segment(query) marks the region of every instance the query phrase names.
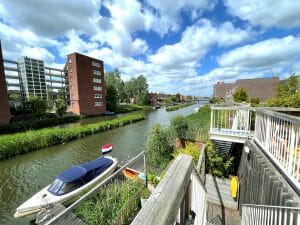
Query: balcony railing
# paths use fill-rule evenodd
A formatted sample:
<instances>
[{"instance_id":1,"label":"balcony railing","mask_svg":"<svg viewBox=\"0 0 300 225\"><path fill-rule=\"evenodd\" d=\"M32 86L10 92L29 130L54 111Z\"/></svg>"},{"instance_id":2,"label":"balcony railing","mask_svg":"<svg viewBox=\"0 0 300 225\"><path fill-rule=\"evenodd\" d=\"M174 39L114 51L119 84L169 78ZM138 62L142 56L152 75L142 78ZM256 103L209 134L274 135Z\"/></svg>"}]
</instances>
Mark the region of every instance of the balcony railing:
<instances>
[{"instance_id":1,"label":"balcony railing","mask_svg":"<svg viewBox=\"0 0 300 225\"><path fill-rule=\"evenodd\" d=\"M248 137L250 133L251 117L251 108L247 107L212 107L211 116L211 121L210 132L211 134L215 134L233 136L244 137Z\"/></svg>"},{"instance_id":2,"label":"balcony railing","mask_svg":"<svg viewBox=\"0 0 300 225\"><path fill-rule=\"evenodd\" d=\"M300 208L294 207L272 206L266 205L268 206L262 205L243 205L242 208L242 221L241 225L271 225L275 224L290 225L299 224L300 220Z\"/></svg>"},{"instance_id":3,"label":"balcony railing","mask_svg":"<svg viewBox=\"0 0 300 225\"><path fill-rule=\"evenodd\" d=\"M261 108L260 108L256 110L256 114L255 131L254 139L260 146L289 178L290 178L296 185L300 190L299 180L300 182L300 119L297 117Z\"/></svg>"}]
</instances>

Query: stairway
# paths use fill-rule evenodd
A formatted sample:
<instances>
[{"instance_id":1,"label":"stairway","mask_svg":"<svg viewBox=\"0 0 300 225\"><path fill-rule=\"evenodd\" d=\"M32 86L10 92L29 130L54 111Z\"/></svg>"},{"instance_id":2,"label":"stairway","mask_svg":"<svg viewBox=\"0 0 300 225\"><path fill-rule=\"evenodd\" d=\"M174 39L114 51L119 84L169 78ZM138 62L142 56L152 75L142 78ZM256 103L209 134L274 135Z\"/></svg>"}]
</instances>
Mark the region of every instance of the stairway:
<instances>
[{"instance_id":1,"label":"stairway","mask_svg":"<svg viewBox=\"0 0 300 225\"><path fill-rule=\"evenodd\" d=\"M234 143L225 141L217 140L213 140L214 144L215 144L217 153L221 156L226 157L228 157L230 154L232 148L232 144Z\"/></svg>"}]
</instances>

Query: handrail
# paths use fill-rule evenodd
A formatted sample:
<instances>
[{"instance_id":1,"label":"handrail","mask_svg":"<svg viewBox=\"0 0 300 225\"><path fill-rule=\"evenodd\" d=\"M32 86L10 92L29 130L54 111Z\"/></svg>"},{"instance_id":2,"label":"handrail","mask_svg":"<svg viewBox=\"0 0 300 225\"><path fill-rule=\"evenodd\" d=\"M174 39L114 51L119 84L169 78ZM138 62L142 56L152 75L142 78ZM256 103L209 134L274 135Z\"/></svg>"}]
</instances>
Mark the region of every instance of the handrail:
<instances>
[{"instance_id":1,"label":"handrail","mask_svg":"<svg viewBox=\"0 0 300 225\"><path fill-rule=\"evenodd\" d=\"M67 213L68 213L76 206L81 202L84 200L93 193L97 191L98 189L99 188L107 183L113 178L115 177L123 170L129 165L133 163L134 161L140 157L145 154L145 151L142 151L132 159L121 167L115 172L104 180L89 191L73 203L67 208L58 214L50 220L49 221L45 223L45 225L49 225L58 220L59 218Z\"/></svg>"},{"instance_id":2,"label":"handrail","mask_svg":"<svg viewBox=\"0 0 300 225\"><path fill-rule=\"evenodd\" d=\"M274 111L269 109L261 108L256 108L256 111L262 113L266 115L269 115L275 117L279 119L285 120L289 122L293 123L297 125L300 125L300 118L296 116L286 114Z\"/></svg>"},{"instance_id":3,"label":"handrail","mask_svg":"<svg viewBox=\"0 0 300 225\"><path fill-rule=\"evenodd\" d=\"M264 205L248 204L242 204L242 208L243 206L250 207L255 207L270 208L276 208L281 209L283 208L296 210L300 210L300 207L296 207L284 206L278 206L268 205Z\"/></svg>"},{"instance_id":4,"label":"handrail","mask_svg":"<svg viewBox=\"0 0 300 225\"><path fill-rule=\"evenodd\" d=\"M239 109L244 110L250 110L254 108L247 106L211 106L211 110L241 110Z\"/></svg>"}]
</instances>

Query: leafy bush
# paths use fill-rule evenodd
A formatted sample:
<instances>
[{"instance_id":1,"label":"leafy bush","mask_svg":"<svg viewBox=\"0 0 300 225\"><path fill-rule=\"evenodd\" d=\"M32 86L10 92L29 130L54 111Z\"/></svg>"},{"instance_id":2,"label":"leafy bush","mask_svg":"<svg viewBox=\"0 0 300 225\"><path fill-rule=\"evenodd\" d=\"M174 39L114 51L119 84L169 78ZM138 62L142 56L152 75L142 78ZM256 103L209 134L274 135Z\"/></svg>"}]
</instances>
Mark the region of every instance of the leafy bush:
<instances>
[{"instance_id":1,"label":"leafy bush","mask_svg":"<svg viewBox=\"0 0 300 225\"><path fill-rule=\"evenodd\" d=\"M117 180L103 188L99 189L97 193L91 196L75 208L75 212L79 218L80 218L89 225L95 225L118 224L127 224L139 207L140 198L147 198L149 195L149 193L145 186L142 182L129 180L123 181L117 181ZM123 221L120 223L118 222Z\"/></svg>"},{"instance_id":2,"label":"leafy bush","mask_svg":"<svg viewBox=\"0 0 300 225\"><path fill-rule=\"evenodd\" d=\"M238 88L233 94L233 98L235 102L247 102L248 100L248 93L246 89L242 87Z\"/></svg>"},{"instance_id":3,"label":"leafy bush","mask_svg":"<svg viewBox=\"0 0 300 225\"><path fill-rule=\"evenodd\" d=\"M174 111L179 109L182 108L190 106L196 104L195 102L191 102L189 103L183 104L172 106L167 107L166 110L167 111Z\"/></svg>"},{"instance_id":4,"label":"leafy bush","mask_svg":"<svg viewBox=\"0 0 300 225\"><path fill-rule=\"evenodd\" d=\"M50 128L34 131L13 134L0 136L0 160L15 156L16 155L21 154L42 148L51 146L87 136L88 135L122 126L127 124L142 120L146 117L141 114L136 114L134 115L130 115L112 120L108 121L103 121L98 123L72 128Z\"/></svg>"},{"instance_id":5,"label":"leafy bush","mask_svg":"<svg viewBox=\"0 0 300 225\"><path fill-rule=\"evenodd\" d=\"M128 104L129 105L118 105L115 112L118 113L126 113L135 111L140 110L147 109L151 109L151 106L145 105Z\"/></svg>"},{"instance_id":6,"label":"leafy bush","mask_svg":"<svg viewBox=\"0 0 300 225\"><path fill-rule=\"evenodd\" d=\"M228 177L231 171L233 163L232 162L234 158L234 157L227 158L223 158L223 157L218 155L216 151L214 143L210 141L208 141L205 148L207 157L206 158L206 168L208 172L209 173L215 176L222 177Z\"/></svg>"},{"instance_id":7,"label":"leafy bush","mask_svg":"<svg viewBox=\"0 0 300 225\"><path fill-rule=\"evenodd\" d=\"M186 138L187 135L188 125L186 117L182 116L175 116L171 119L170 126L170 130L172 131L176 138L182 139Z\"/></svg>"},{"instance_id":8,"label":"leafy bush","mask_svg":"<svg viewBox=\"0 0 300 225\"><path fill-rule=\"evenodd\" d=\"M180 154L184 154L189 155L193 157L193 160L195 165L197 164L200 152L199 147L198 148L195 144L191 143L188 143L185 148L178 149L171 155L175 158Z\"/></svg>"},{"instance_id":9,"label":"leafy bush","mask_svg":"<svg viewBox=\"0 0 300 225\"><path fill-rule=\"evenodd\" d=\"M161 179L157 176L149 173L147 175L147 179L155 188L157 186Z\"/></svg>"},{"instance_id":10,"label":"leafy bush","mask_svg":"<svg viewBox=\"0 0 300 225\"><path fill-rule=\"evenodd\" d=\"M159 124L154 124L156 125L153 125L150 131L146 145L146 153L147 159L149 162L151 166L159 167L164 169L172 158L171 154L173 151L173 146L174 142L175 141L170 138L170 133L168 129L164 128Z\"/></svg>"}]
</instances>

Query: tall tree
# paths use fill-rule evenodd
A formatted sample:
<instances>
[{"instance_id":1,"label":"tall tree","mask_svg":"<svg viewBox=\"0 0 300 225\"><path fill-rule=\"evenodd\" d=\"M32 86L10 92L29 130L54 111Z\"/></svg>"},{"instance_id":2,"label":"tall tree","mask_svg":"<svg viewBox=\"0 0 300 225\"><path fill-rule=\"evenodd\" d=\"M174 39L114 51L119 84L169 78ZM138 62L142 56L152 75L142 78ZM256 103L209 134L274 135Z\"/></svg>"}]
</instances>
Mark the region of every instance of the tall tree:
<instances>
[{"instance_id":1,"label":"tall tree","mask_svg":"<svg viewBox=\"0 0 300 225\"><path fill-rule=\"evenodd\" d=\"M119 70L117 69L113 70L115 71L106 72L105 75L105 82L107 86L113 86L117 94L117 102L123 102L126 98L126 94L124 90L124 83L122 79L121 80L121 75Z\"/></svg>"},{"instance_id":2,"label":"tall tree","mask_svg":"<svg viewBox=\"0 0 300 225\"><path fill-rule=\"evenodd\" d=\"M114 86L112 85L106 85L106 96L107 110L110 111L114 112L116 109L118 100L117 96L117 92Z\"/></svg>"},{"instance_id":3,"label":"tall tree","mask_svg":"<svg viewBox=\"0 0 300 225\"><path fill-rule=\"evenodd\" d=\"M30 96L28 101L27 104L28 107L31 113L35 115L40 116L46 113L47 109L47 101L36 96Z\"/></svg>"}]
</instances>

